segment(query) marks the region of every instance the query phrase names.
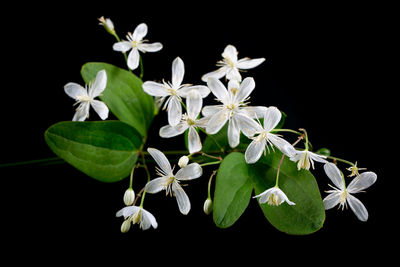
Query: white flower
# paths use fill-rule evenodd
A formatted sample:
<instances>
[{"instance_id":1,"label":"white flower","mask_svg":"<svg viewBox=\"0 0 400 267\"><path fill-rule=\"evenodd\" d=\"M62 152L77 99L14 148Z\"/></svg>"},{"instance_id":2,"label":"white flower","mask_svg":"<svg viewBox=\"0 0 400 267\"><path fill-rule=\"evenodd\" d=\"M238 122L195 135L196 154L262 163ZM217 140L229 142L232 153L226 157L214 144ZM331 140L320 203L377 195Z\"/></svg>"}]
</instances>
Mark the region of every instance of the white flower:
<instances>
[{"instance_id":1,"label":"white flower","mask_svg":"<svg viewBox=\"0 0 400 267\"><path fill-rule=\"evenodd\" d=\"M293 155L289 159L295 162L298 162L297 166L298 170L303 169L309 170L311 165L314 170L314 161L316 161L322 163L327 163L326 159L325 161L326 156L319 155L315 153L311 152L307 150L301 151L293 149L292 152Z\"/></svg>"},{"instance_id":2,"label":"white flower","mask_svg":"<svg viewBox=\"0 0 400 267\"><path fill-rule=\"evenodd\" d=\"M178 166L181 168L186 167L189 161L189 158L186 156L182 156L179 160L178 162Z\"/></svg>"},{"instance_id":3,"label":"white flower","mask_svg":"<svg viewBox=\"0 0 400 267\"><path fill-rule=\"evenodd\" d=\"M100 96L104 90L106 86L107 82L107 78L105 70L102 70L97 73L96 78L93 84L89 84L89 86L84 88L78 84L72 82L65 85L64 88L66 94L77 101L76 104L79 104L75 114L72 120L75 121L83 121L89 117L89 109L91 105L98 114L102 120L107 119L109 111L107 106L102 102L98 100L94 100L94 98Z\"/></svg>"},{"instance_id":4,"label":"white flower","mask_svg":"<svg viewBox=\"0 0 400 267\"><path fill-rule=\"evenodd\" d=\"M267 202L270 205L278 206L282 204L283 202L287 202L290 205L295 205L295 203L290 201L286 195L279 187L276 186L269 189L268 189L262 193L253 197L254 198L259 198L259 203L263 204Z\"/></svg>"},{"instance_id":5,"label":"white flower","mask_svg":"<svg viewBox=\"0 0 400 267\"><path fill-rule=\"evenodd\" d=\"M113 45L113 49L116 51L125 52L131 50L128 56L127 63L128 67L132 70L136 69L139 65L140 56L139 55L139 51L143 53L148 52L156 52L162 50L162 44L158 42L149 44L145 42L148 41L142 39L147 35L148 29L147 25L144 23L142 23L136 27L133 33L128 33L127 36L128 41L124 41L118 42Z\"/></svg>"},{"instance_id":6,"label":"white flower","mask_svg":"<svg viewBox=\"0 0 400 267\"><path fill-rule=\"evenodd\" d=\"M188 143L189 153L194 153L200 151L202 148L201 140L196 128L199 127L205 128L208 118L204 118L198 119L197 118L200 113L202 106L202 98L198 90L191 90L187 95L186 104L187 110L187 114L182 115L182 120L175 126L168 125L164 126L160 129L160 136L164 138L168 138L176 136L184 133L189 128L188 137Z\"/></svg>"},{"instance_id":7,"label":"white flower","mask_svg":"<svg viewBox=\"0 0 400 267\"><path fill-rule=\"evenodd\" d=\"M188 93L192 90L198 90L202 98L207 97L210 91L206 86L190 86L186 84L182 85L185 70L183 61L178 57L172 62L172 83L163 82L163 84L158 83L150 81L146 81L142 86L145 92L150 95L157 97L161 97L160 101L161 103L166 99L167 99L164 106L168 112L168 121L171 126L176 126L180 122L182 115L181 99L182 97L186 98Z\"/></svg>"},{"instance_id":8,"label":"white flower","mask_svg":"<svg viewBox=\"0 0 400 267\"><path fill-rule=\"evenodd\" d=\"M359 176L359 171L362 170L366 170L366 168L360 168L357 166L357 162L356 161L355 165L348 168L346 169L351 172L350 176L349 174L348 177Z\"/></svg>"},{"instance_id":9,"label":"white flower","mask_svg":"<svg viewBox=\"0 0 400 267\"><path fill-rule=\"evenodd\" d=\"M243 81L240 85L234 81L230 81L228 91L220 80L210 77L206 83L212 92L222 104L221 105L205 106L202 111L203 115L209 119L205 130L210 134L215 134L224 126L227 121L229 121L228 128L228 137L229 145L233 148L239 144L240 138L241 125L257 124L251 117L261 117L267 109L266 107L248 107L245 102L255 87L254 79L249 77L243 80Z\"/></svg>"},{"instance_id":10,"label":"white flower","mask_svg":"<svg viewBox=\"0 0 400 267\"><path fill-rule=\"evenodd\" d=\"M223 60L218 62L217 61L217 66L221 66L218 70L208 73L202 76L202 80L207 83L208 78L213 77L219 79L225 76L229 80L234 80L241 81L242 79L241 74L240 76L239 70L244 70L253 68L259 65L266 60L263 58L259 58L255 59L245 58L238 60L237 55L238 53L236 49L233 45L228 45L224 50L222 54Z\"/></svg>"},{"instance_id":11,"label":"white flower","mask_svg":"<svg viewBox=\"0 0 400 267\"><path fill-rule=\"evenodd\" d=\"M326 211L327 210L332 208L339 204L342 209L348 204L359 220L364 221L368 220L368 213L365 207L360 200L351 195L360 192L375 183L377 176L374 172L365 172L353 179L347 187L346 187L343 176L340 171L334 163L328 163L323 166L327 175L336 187L329 185L334 189L326 191L329 195L323 200Z\"/></svg>"},{"instance_id":12,"label":"white flower","mask_svg":"<svg viewBox=\"0 0 400 267\"><path fill-rule=\"evenodd\" d=\"M200 177L202 174L202 169L198 163L192 163L182 168L174 175L170 164L168 160L162 152L156 149L152 148L148 148L147 150L157 163L159 167L157 170L160 177L152 180L146 184L145 191L151 193L156 193L162 190L166 190L166 194L173 194L176 198L179 209L181 213L185 215L189 212L191 207L189 199L187 195L184 191L180 184L181 181L185 181L194 179Z\"/></svg>"},{"instance_id":13,"label":"white flower","mask_svg":"<svg viewBox=\"0 0 400 267\"><path fill-rule=\"evenodd\" d=\"M133 224L139 223L139 227L143 230L147 230L148 229L152 226L155 230L158 226L158 225L154 216L149 212L141 207L135 206L129 206L122 209L116 213L116 216L119 217L124 216L125 220L121 227L121 231L125 233L129 230L131 222Z\"/></svg>"},{"instance_id":14,"label":"white flower","mask_svg":"<svg viewBox=\"0 0 400 267\"><path fill-rule=\"evenodd\" d=\"M125 205L128 205L126 206L132 205L135 199L135 194L133 189L132 188L128 188L125 192L123 198Z\"/></svg>"},{"instance_id":15,"label":"white flower","mask_svg":"<svg viewBox=\"0 0 400 267\"><path fill-rule=\"evenodd\" d=\"M103 26L107 31L108 32L111 34L115 34L115 31L113 21L112 23L111 19L107 18L105 19L103 16L98 19L100 23L99 24Z\"/></svg>"},{"instance_id":16,"label":"white flower","mask_svg":"<svg viewBox=\"0 0 400 267\"><path fill-rule=\"evenodd\" d=\"M257 123L253 123L241 126L243 132L248 136L252 136L258 134L258 136L252 137L253 141L249 145L246 150L245 154L245 158L247 163L253 163L257 162L267 147L268 151L269 151L268 145L271 145L271 147L276 146L281 152L290 157L294 149L291 144L282 138L277 135L269 132L275 128L281 119L281 112L275 107L269 107L264 115L264 127Z\"/></svg>"}]
</instances>

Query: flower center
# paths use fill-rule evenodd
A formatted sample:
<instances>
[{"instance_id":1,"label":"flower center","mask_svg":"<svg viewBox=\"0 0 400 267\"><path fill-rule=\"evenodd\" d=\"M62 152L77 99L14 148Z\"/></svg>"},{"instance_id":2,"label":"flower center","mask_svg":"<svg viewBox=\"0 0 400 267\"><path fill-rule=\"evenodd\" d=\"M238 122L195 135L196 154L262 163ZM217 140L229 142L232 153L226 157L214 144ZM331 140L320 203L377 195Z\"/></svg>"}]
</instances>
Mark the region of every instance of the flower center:
<instances>
[{"instance_id":1,"label":"flower center","mask_svg":"<svg viewBox=\"0 0 400 267\"><path fill-rule=\"evenodd\" d=\"M191 126L195 125L195 121L188 117L186 119L187 124Z\"/></svg>"},{"instance_id":2,"label":"flower center","mask_svg":"<svg viewBox=\"0 0 400 267\"><path fill-rule=\"evenodd\" d=\"M141 210L140 210L133 215L132 216L131 218L132 224L135 224L139 222L141 217Z\"/></svg>"},{"instance_id":3,"label":"flower center","mask_svg":"<svg viewBox=\"0 0 400 267\"><path fill-rule=\"evenodd\" d=\"M345 204L347 197L348 193L346 188L341 194L340 197L340 204L343 205Z\"/></svg>"},{"instance_id":4,"label":"flower center","mask_svg":"<svg viewBox=\"0 0 400 267\"><path fill-rule=\"evenodd\" d=\"M140 43L135 40L134 40L132 41L131 42L132 47L136 48L138 45Z\"/></svg>"},{"instance_id":5,"label":"flower center","mask_svg":"<svg viewBox=\"0 0 400 267\"><path fill-rule=\"evenodd\" d=\"M167 89L170 94L170 95L175 96L177 96L177 90L172 88L169 88Z\"/></svg>"},{"instance_id":6,"label":"flower center","mask_svg":"<svg viewBox=\"0 0 400 267\"><path fill-rule=\"evenodd\" d=\"M164 187L166 191L166 195L170 194L172 197L172 185L175 180L175 177L173 176L169 176L171 177L168 177L163 185L163 187Z\"/></svg>"},{"instance_id":7,"label":"flower center","mask_svg":"<svg viewBox=\"0 0 400 267\"><path fill-rule=\"evenodd\" d=\"M229 58L225 58L225 61L226 65L227 65L231 68L235 68L235 62L234 62L230 59Z\"/></svg>"},{"instance_id":8,"label":"flower center","mask_svg":"<svg viewBox=\"0 0 400 267\"><path fill-rule=\"evenodd\" d=\"M271 194L268 199L268 204L272 206L279 206L280 204L280 199L278 195L272 194Z\"/></svg>"},{"instance_id":9,"label":"flower center","mask_svg":"<svg viewBox=\"0 0 400 267\"><path fill-rule=\"evenodd\" d=\"M238 91L238 88L231 88L230 91L234 94L232 95L236 95Z\"/></svg>"},{"instance_id":10,"label":"flower center","mask_svg":"<svg viewBox=\"0 0 400 267\"><path fill-rule=\"evenodd\" d=\"M77 101L80 102L88 102L92 101L92 98L87 95L80 95L76 97Z\"/></svg>"}]
</instances>

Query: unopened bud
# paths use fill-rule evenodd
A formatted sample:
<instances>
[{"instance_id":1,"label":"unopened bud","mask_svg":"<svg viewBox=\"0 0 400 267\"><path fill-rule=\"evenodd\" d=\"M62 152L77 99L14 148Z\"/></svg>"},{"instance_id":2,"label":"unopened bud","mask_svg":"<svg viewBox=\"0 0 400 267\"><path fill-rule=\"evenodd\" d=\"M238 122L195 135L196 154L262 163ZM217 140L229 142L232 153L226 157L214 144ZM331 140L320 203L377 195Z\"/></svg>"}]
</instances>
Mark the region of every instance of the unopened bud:
<instances>
[{"instance_id":1,"label":"unopened bud","mask_svg":"<svg viewBox=\"0 0 400 267\"><path fill-rule=\"evenodd\" d=\"M128 206L133 204L135 199L135 194L133 189L132 188L128 188L125 192L124 195L123 200L125 204L126 205Z\"/></svg>"},{"instance_id":2,"label":"unopened bud","mask_svg":"<svg viewBox=\"0 0 400 267\"><path fill-rule=\"evenodd\" d=\"M131 223L130 219L126 219L126 221L125 219L121 226L121 232L123 233L127 233L129 230L131 226Z\"/></svg>"},{"instance_id":3,"label":"unopened bud","mask_svg":"<svg viewBox=\"0 0 400 267\"><path fill-rule=\"evenodd\" d=\"M183 167L187 166L188 162L189 162L189 158L187 156L183 156L179 159L178 163L179 167L183 168Z\"/></svg>"},{"instance_id":4,"label":"unopened bud","mask_svg":"<svg viewBox=\"0 0 400 267\"><path fill-rule=\"evenodd\" d=\"M102 25L109 33L114 35L115 33L113 22L108 18L101 17L101 18L97 19L100 21L100 25Z\"/></svg>"},{"instance_id":5,"label":"unopened bud","mask_svg":"<svg viewBox=\"0 0 400 267\"><path fill-rule=\"evenodd\" d=\"M212 200L210 198L206 198L208 199L204 202L203 209L205 213L205 214L209 215L212 211L213 209Z\"/></svg>"}]
</instances>

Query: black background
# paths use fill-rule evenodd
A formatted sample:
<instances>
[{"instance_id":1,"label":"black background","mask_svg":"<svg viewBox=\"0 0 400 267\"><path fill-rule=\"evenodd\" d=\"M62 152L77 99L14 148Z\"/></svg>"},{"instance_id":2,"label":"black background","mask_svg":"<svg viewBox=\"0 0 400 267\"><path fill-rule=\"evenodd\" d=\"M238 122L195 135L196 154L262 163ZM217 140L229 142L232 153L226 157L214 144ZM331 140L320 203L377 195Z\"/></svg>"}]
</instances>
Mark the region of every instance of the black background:
<instances>
[{"instance_id":1,"label":"black background","mask_svg":"<svg viewBox=\"0 0 400 267\"><path fill-rule=\"evenodd\" d=\"M339 211L333 209L327 212L324 228L309 236L291 236L278 232L266 221L254 199L235 225L227 229L219 229L213 224L212 217L203 214L202 207L207 191L207 178L192 181L186 189L192 203L192 209L186 217L180 214L175 200L160 193L146 197L146 208L154 214L159 224L158 230L141 231L136 225L128 234L120 234L121 218L115 218L115 212L123 207L122 196L128 185L128 180L112 184L104 184L90 178L68 165L11 167L0 169L2 205L2 240L7 248L4 254L16 252L27 257L14 257L14 260L44 261L55 255L60 260L78 261L83 254L88 260L125 259L133 263L160 260L173 263L214 262L216 256L222 262L229 260L245 260L248 264L265 263L273 259L283 262L293 259L315 262L313 255L323 256L322 262L340 262L345 256L355 260L367 260L377 257L388 258L391 240L396 236L396 204L392 201L396 166L389 155L397 149L397 140L391 134L396 121L393 91L399 89L387 83L394 73L388 66L394 60L390 50L393 19L389 7L368 5L335 5L261 6L248 1L222 4L202 2L182 4L103 3L81 4L63 3L26 5L4 8L2 33L3 53L2 90L1 163L13 162L50 157L54 155L44 142L43 132L56 122L72 119L74 102L64 93L63 86L72 81L83 84L80 74L81 65L90 61L102 61L125 67L123 55L111 49L115 39L98 24L97 18L103 16L111 18L121 39L143 21L150 27L147 37L152 42L160 42L165 46L161 52L144 54L144 80L171 80L171 62L179 55L185 63L185 83L201 84L201 75L216 69L215 64L226 45L232 44L239 50L239 57L267 58L262 65L243 74L255 78L256 88L251 97L252 105L276 106L287 114L286 128L306 128L315 148L328 147L335 156L358 162L360 166L377 173L379 181L365 192L357 195L369 211L370 217L367 223L359 222L351 210ZM160 149L183 148L182 138L162 139L157 136L158 128L166 123L166 116L163 112L153 123L147 144ZM318 164L315 173L324 198L328 180ZM134 183L136 192L145 184L145 173L137 172ZM92 112L92 121L99 118Z\"/></svg>"}]
</instances>

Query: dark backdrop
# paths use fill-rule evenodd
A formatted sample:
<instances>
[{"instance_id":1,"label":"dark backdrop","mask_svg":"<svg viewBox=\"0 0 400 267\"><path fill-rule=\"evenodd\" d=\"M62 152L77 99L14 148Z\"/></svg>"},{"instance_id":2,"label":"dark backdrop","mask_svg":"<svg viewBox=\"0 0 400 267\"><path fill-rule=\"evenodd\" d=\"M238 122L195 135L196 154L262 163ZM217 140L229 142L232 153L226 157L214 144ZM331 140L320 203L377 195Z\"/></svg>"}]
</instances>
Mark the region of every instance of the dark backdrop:
<instances>
[{"instance_id":1,"label":"dark backdrop","mask_svg":"<svg viewBox=\"0 0 400 267\"><path fill-rule=\"evenodd\" d=\"M250 98L253 105L275 105L287 114L286 128L306 128L315 148L327 147L337 156L356 162L378 174L378 182L364 193L356 195L367 207L370 217L367 223L360 222L350 210L338 211L334 209L327 212L324 228L309 236L288 236L276 230L265 220L255 200L232 228L219 230L212 222L212 216L203 215L202 206L206 196L207 178L193 181L185 188L193 205L188 216L180 215L175 200L160 193L146 197L146 207L157 217L159 228L141 232L136 225L128 234L120 234L121 218L115 218L115 212L123 207L122 197L129 181L110 184L97 182L66 164L42 167L30 166L0 169L2 204L2 230L7 238L3 239L10 251L18 251L31 259L46 260L50 254L62 259L78 260L77 255L85 255L92 259L125 258L135 263L141 258L151 261L158 258L173 262L182 259L183 263L210 259L216 255L220 259L248 259L248 264L276 259L286 262L288 257L274 257L285 254L297 259L311 259L317 253L325 258L340 261L342 255L358 255L351 258L369 259L378 255L377 248L385 246L396 232L390 225L395 222L390 215L393 211L388 190L396 177L390 176L389 152L396 150L395 139L391 139L389 119L395 114L389 94L394 88L386 83L393 72L387 68L387 61L392 61L388 51L391 35L388 30L392 20L389 9L381 6L363 5L324 6L306 5L277 7L256 5L247 1L238 4L195 3L191 6L164 4L95 4L88 6L60 3L45 5L24 5L24 9L13 5L3 10L5 17L2 28L3 58L5 67L1 111L3 118L1 129L2 143L1 163L44 158L54 156L44 142L43 133L51 124L73 118L73 101L64 93L63 86L71 81L83 84L80 74L81 65L90 61L102 61L125 67L122 55L112 50L114 38L98 25L97 17L111 17L121 38L143 21L149 26L149 42L161 42L165 46L161 52L144 54L144 80L170 80L172 60L178 56L184 60L186 70L184 82L202 84L200 76L214 69L226 44L237 46L239 57L266 57L266 62L243 75L255 77L256 89ZM182 148L182 138L162 139L151 133L148 144L161 149ZM320 164L315 172L324 198L328 182ZM154 120L151 132L157 134L159 126L166 124L166 114L162 114ZM145 174L137 172L137 186L144 184ZM392 230L391 235L385 234L384 230Z\"/></svg>"}]
</instances>

